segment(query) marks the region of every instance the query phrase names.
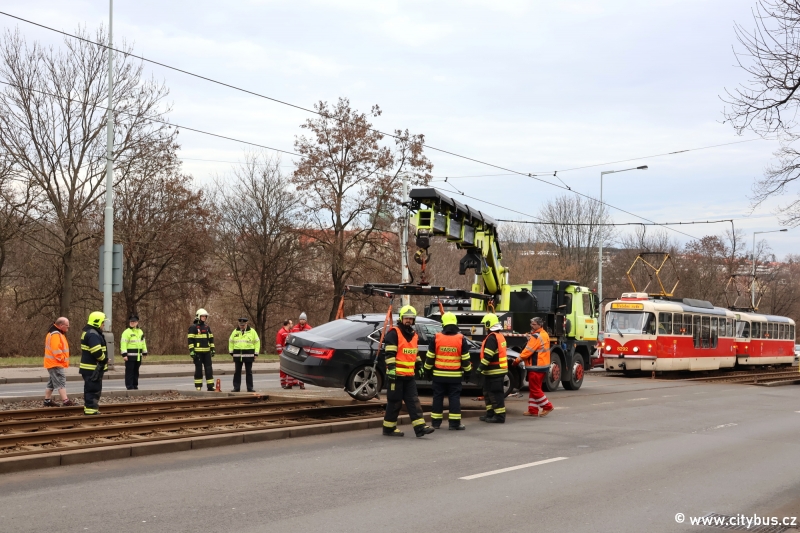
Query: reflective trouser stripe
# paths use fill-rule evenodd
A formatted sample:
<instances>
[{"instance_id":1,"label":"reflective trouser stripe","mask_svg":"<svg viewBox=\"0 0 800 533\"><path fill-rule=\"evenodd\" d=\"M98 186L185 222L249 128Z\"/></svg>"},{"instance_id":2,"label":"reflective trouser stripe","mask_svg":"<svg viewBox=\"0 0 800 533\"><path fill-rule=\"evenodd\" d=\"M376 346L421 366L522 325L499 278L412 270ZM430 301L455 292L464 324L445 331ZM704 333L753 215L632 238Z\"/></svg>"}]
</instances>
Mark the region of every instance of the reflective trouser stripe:
<instances>
[{"instance_id":1,"label":"reflective trouser stripe","mask_svg":"<svg viewBox=\"0 0 800 533\"><path fill-rule=\"evenodd\" d=\"M505 407L501 407L503 408L499 408L495 409L495 413L500 414L504 414L506 411Z\"/></svg>"},{"instance_id":2,"label":"reflective trouser stripe","mask_svg":"<svg viewBox=\"0 0 800 533\"><path fill-rule=\"evenodd\" d=\"M486 410L488 411L492 410L492 406L491 404L487 404L486 406Z\"/></svg>"},{"instance_id":3,"label":"reflective trouser stripe","mask_svg":"<svg viewBox=\"0 0 800 533\"><path fill-rule=\"evenodd\" d=\"M85 407L84 408L84 413L87 414L94 414L100 412L98 411L100 410L91 408Z\"/></svg>"},{"instance_id":4,"label":"reflective trouser stripe","mask_svg":"<svg viewBox=\"0 0 800 533\"><path fill-rule=\"evenodd\" d=\"M389 428L394 428L397 426L397 422L391 422L384 420L383 422L383 426Z\"/></svg>"},{"instance_id":5,"label":"reflective trouser stripe","mask_svg":"<svg viewBox=\"0 0 800 533\"><path fill-rule=\"evenodd\" d=\"M425 420L422 418L421 418L413 421L412 422L412 426L416 427L417 426L423 425L425 424Z\"/></svg>"},{"instance_id":6,"label":"reflective trouser stripe","mask_svg":"<svg viewBox=\"0 0 800 533\"><path fill-rule=\"evenodd\" d=\"M435 420L439 420L443 419L443 414L441 413L431 413L431 418Z\"/></svg>"},{"instance_id":7,"label":"reflective trouser stripe","mask_svg":"<svg viewBox=\"0 0 800 533\"><path fill-rule=\"evenodd\" d=\"M208 385L213 385L214 383L214 379L212 378L213 379L207 379L206 382Z\"/></svg>"},{"instance_id":8,"label":"reflective trouser stripe","mask_svg":"<svg viewBox=\"0 0 800 533\"><path fill-rule=\"evenodd\" d=\"M448 416L449 420L459 420L463 417L462 416L459 412L458 414L450 413Z\"/></svg>"}]
</instances>

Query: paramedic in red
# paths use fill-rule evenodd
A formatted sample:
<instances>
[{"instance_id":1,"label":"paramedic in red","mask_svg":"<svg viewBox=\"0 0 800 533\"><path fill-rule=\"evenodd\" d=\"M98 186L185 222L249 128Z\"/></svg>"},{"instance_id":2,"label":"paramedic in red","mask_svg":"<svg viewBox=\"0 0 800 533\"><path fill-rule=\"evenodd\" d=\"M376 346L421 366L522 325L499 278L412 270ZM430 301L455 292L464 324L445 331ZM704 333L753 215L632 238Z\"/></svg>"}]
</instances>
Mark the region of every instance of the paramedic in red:
<instances>
[{"instance_id":1,"label":"paramedic in red","mask_svg":"<svg viewBox=\"0 0 800 533\"><path fill-rule=\"evenodd\" d=\"M276 350L278 355L281 355L285 347L286 340L292 329L293 325L292 320L288 319L283 322L283 326L278 331L276 337ZM290 382L295 380L280 370L280 384L283 389L291 389Z\"/></svg>"},{"instance_id":2,"label":"paramedic in red","mask_svg":"<svg viewBox=\"0 0 800 533\"><path fill-rule=\"evenodd\" d=\"M313 328L308 324L307 320L307 316L305 312L302 312L299 316L297 324L291 329L291 333L296 333L306 331ZM286 388L291 389L295 385L299 385L299 389L305 389L304 383L296 379L287 376L289 381Z\"/></svg>"}]
</instances>

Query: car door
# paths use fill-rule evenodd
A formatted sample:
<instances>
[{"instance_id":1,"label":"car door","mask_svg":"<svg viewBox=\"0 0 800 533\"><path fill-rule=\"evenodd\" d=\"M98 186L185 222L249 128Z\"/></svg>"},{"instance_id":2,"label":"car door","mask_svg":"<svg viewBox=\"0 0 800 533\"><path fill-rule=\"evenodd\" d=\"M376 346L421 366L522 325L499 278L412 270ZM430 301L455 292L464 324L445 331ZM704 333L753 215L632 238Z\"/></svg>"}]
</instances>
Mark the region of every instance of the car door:
<instances>
[{"instance_id":1,"label":"car door","mask_svg":"<svg viewBox=\"0 0 800 533\"><path fill-rule=\"evenodd\" d=\"M433 346L436 334L442 330L442 327L440 323L432 322L430 323L417 323L415 326L418 336L418 353L420 360L418 363L418 371L425 360L429 345ZM425 380L417 380L421 382Z\"/></svg>"}]
</instances>

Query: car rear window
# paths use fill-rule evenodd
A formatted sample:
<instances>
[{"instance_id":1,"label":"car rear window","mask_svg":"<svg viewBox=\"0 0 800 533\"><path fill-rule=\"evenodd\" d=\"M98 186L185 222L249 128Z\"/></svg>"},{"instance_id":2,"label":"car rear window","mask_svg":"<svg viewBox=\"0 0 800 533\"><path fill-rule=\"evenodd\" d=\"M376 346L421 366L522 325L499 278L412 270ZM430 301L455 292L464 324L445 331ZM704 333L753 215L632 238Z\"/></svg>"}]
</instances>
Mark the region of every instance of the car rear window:
<instances>
[{"instance_id":1,"label":"car rear window","mask_svg":"<svg viewBox=\"0 0 800 533\"><path fill-rule=\"evenodd\" d=\"M339 319L314 328L310 331L319 336L335 340L346 339L354 339L367 336L375 330L375 324L364 322L357 322L345 319Z\"/></svg>"}]
</instances>

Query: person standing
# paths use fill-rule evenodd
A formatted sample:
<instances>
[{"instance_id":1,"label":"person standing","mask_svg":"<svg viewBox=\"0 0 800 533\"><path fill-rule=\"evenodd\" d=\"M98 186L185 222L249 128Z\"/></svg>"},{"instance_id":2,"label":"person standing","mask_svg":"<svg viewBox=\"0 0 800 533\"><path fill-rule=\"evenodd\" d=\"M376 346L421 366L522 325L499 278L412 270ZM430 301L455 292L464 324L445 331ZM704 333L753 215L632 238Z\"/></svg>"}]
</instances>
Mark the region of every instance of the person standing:
<instances>
[{"instance_id":1,"label":"person standing","mask_svg":"<svg viewBox=\"0 0 800 533\"><path fill-rule=\"evenodd\" d=\"M64 317L59 317L48 331L45 341L44 368L48 369L49 380L46 386L44 407L59 407L56 403L52 401L53 390L58 390L62 402L61 407L75 406L74 402L68 398L66 391L66 370L69 366L69 347L66 335L69 329L69 320Z\"/></svg>"},{"instance_id":2,"label":"person standing","mask_svg":"<svg viewBox=\"0 0 800 533\"><path fill-rule=\"evenodd\" d=\"M298 319L298 323L291 329L291 333L295 333L300 332L311 330L312 328L307 321L307 316L305 312L301 312ZM303 382L297 379L288 376L287 387L285 388L291 389L295 385L299 385L299 389L305 389L305 386Z\"/></svg>"},{"instance_id":3,"label":"person standing","mask_svg":"<svg viewBox=\"0 0 800 533\"><path fill-rule=\"evenodd\" d=\"M104 373L107 369L107 349L106 342L102 329L106 318L103 312L95 311L89 315L87 325L83 328L81 338L81 359L79 371L84 380L84 415L99 415L99 401L102 391L102 382Z\"/></svg>"},{"instance_id":4,"label":"person standing","mask_svg":"<svg viewBox=\"0 0 800 533\"><path fill-rule=\"evenodd\" d=\"M402 407L404 403L409 414L416 436L421 437L434 432L434 428L426 425L415 381L416 363L419 359L418 348L418 336L414 327L417 312L412 306L408 305L401 309L397 325L389 330L384 340L384 351L387 381L387 402L385 415L383 423L383 436L403 437L405 433L397 429L397 421Z\"/></svg>"},{"instance_id":5,"label":"person standing","mask_svg":"<svg viewBox=\"0 0 800 533\"><path fill-rule=\"evenodd\" d=\"M292 320L288 319L283 322L283 326L278 331L276 335L276 349L279 356L281 355L285 347L286 340L292 329L293 325ZM281 388L286 389L291 389L291 382L295 380L281 370L279 370Z\"/></svg>"},{"instance_id":6,"label":"person standing","mask_svg":"<svg viewBox=\"0 0 800 533\"><path fill-rule=\"evenodd\" d=\"M544 417L554 410L554 406L548 400L542 389L542 383L550 368L550 338L543 326L544 322L541 317L534 317L531 321L531 336L525 348L515 363L516 365L520 359L524 360L526 369L528 373L529 391L529 401L528 410L523 415L530 416Z\"/></svg>"},{"instance_id":7,"label":"person standing","mask_svg":"<svg viewBox=\"0 0 800 533\"><path fill-rule=\"evenodd\" d=\"M244 365L246 373L246 380L247 392L255 392L253 381L252 365L260 350L260 340L255 330L249 327L248 323L249 319L244 316L238 319L238 328L234 329L229 339L229 352L233 357L235 365L235 372L233 378L233 392L240 392L242 366Z\"/></svg>"},{"instance_id":8,"label":"person standing","mask_svg":"<svg viewBox=\"0 0 800 533\"><path fill-rule=\"evenodd\" d=\"M215 391L213 375L212 359L215 354L214 336L210 328L207 323L208 313L205 309L201 308L196 313L196 317L193 323L189 328L188 333L188 341L189 351L195 365L194 384L197 391L202 390L203 378L203 371L205 370L206 385L208 391Z\"/></svg>"},{"instance_id":9,"label":"person standing","mask_svg":"<svg viewBox=\"0 0 800 533\"><path fill-rule=\"evenodd\" d=\"M147 347L143 332L138 326L139 322L138 314L134 313L129 316L129 327L123 331L120 340L120 348L121 354L125 362L125 385L127 390L138 390L139 371L141 366L142 358L147 356Z\"/></svg>"},{"instance_id":10,"label":"person standing","mask_svg":"<svg viewBox=\"0 0 800 533\"><path fill-rule=\"evenodd\" d=\"M486 414L479 419L489 423L504 423L506 418L506 411L504 400L503 382L508 369L507 356L507 343L505 338L502 334L502 325L495 313L489 313L483 318L482 323L489 331L481 346L481 358L477 369L484 377L483 393L486 407Z\"/></svg>"},{"instance_id":11,"label":"person standing","mask_svg":"<svg viewBox=\"0 0 800 533\"><path fill-rule=\"evenodd\" d=\"M433 393L431 417L433 429L437 429L442 425L444 396L447 395L449 400L449 430L464 430L465 426L461 422L461 412L460 397L462 389L462 378L469 382L472 367L470 359L469 344L467 340L458 328L455 314L447 312L442 315L441 321L443 326L442 331L436 334L433 344L429 346L424 367L424 378L432 382Z\"/></svg>"}]
</instances>

